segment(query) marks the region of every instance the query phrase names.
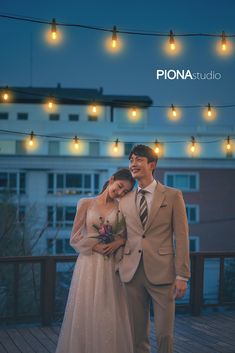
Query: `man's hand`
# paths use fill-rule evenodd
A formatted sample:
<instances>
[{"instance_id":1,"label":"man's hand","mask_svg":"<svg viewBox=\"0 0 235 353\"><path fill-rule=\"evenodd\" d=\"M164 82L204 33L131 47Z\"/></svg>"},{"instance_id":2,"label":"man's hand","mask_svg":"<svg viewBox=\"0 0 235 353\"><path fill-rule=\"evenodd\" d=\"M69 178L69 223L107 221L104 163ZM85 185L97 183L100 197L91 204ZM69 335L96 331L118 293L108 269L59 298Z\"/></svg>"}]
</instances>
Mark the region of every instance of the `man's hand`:
<instances>
[{"instance_id":1,"label":"man's hand","mask_svg":"<svg viewBox=\"0 0 235 353\"><path fill-rule=\"evenodd\" d=\"M182 280L180 279L176 279L175 284L175 289L176 299L182 299L186 293L187 287L187 281Z\"/></svg>"}]
</instances>

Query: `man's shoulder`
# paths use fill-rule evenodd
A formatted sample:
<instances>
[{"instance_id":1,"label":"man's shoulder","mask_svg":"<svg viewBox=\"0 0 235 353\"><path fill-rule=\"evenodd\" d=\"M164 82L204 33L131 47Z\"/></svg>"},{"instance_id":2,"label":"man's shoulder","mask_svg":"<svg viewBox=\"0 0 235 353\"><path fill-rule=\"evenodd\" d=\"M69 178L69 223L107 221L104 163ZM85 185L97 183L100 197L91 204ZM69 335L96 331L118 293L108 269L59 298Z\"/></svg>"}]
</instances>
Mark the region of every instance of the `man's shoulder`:
<instances>
[{"instance_id":1,"label":"man's shoulder","mask_svg":"<svg viewBox=\"0 0 235 353\"><path fill-rule=\"evenodd\" d=\"M181 190L180 190L176 188L167 186L163 184L158 181L157 182L158 188L159 186L162 190L163 191L172 195L176 194L181 193Z\"/></svg>"},{"instance_id":2,"label":"man's shoulder","mask_svg":"<svg viewBox=\"0 0 235 353\"><path fill-rule=\"evenodd\" d=\"M120 199L119 204L122 205L122 204L127 202L131 200L134 196L136 192L136 189L133 190L129 192L124 196Z\"/></svg>"}]
</instances>

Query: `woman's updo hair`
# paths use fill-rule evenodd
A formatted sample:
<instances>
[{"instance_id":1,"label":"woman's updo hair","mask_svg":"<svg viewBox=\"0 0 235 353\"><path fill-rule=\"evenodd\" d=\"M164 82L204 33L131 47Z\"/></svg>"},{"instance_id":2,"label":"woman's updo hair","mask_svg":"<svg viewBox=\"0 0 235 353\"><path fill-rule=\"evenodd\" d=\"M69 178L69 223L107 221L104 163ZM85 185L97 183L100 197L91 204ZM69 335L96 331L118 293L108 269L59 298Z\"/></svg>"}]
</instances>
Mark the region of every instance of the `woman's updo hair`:
<instances>
[{"instance_id":1,"label":"woman's updo hair","mask_svg":"<svg viewBox=\"0 0 235 353\"><path fill-rule=\"evenodd\" d=\"M132 190L135 184L135 180L132 176L130 170L127 168L122 168L124 169L120 169L112 175L112 177L114 181L118 180L122 180L129 181L131 185L131 190ZM109 180L107 180L103 186L102 191L101 190L100 194L103 193L108 186L109 184Z\"/></svg>"}]
</instances>

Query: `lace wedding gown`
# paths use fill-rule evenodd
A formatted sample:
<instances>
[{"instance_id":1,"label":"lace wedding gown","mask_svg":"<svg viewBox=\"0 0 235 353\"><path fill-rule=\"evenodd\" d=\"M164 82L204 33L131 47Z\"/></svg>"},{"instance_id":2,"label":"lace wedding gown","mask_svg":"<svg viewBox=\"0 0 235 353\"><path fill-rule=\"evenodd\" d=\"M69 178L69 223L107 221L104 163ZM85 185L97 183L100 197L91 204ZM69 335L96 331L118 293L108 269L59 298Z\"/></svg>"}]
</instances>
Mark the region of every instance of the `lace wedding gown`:
<instances>
[{"instance_id":1,"label":"lace wedding gown","mask_svg":"<svg viewBox=\"0 0 235 353\"><path fill-rule=\"evenodd\" d=\"M66 308L58 343L56 353L133 353L131 333L128 316L124 289L115 268L120 259L119 252L114 255L107 257L92 251L92 247L98 242L97 237L97 231L94 229L93 224L100 225L100 211L96 203L95 199L82 199L79 203L72 231L70 243L79 254L75 267L73 275ZM117 221L117 204L105 217L105 221L114 226Z\"/></svg>"}]
</instances>

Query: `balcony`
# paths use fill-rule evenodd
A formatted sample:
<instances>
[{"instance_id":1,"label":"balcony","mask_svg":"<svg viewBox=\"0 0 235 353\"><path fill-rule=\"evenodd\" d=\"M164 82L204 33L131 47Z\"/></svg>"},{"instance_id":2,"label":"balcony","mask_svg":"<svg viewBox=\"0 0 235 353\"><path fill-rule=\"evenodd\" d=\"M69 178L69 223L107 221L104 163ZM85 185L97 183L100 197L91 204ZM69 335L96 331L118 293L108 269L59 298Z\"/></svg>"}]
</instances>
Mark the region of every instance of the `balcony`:
<instances>
[{"instance_id":1,"label":"balcony","mask_svg":"<svg viewBox=\"0 0 235 353\"><path fill-rule=\"evenodd\" d=\"M54 353L55 349L70 283L73 267L77 256L45 256L23 257L0 257L0 316L1 320L0 339L0 353L36 352L40 353L49 352ZM177 302L175 353L235 353L235 337L234 333L235 321L235 252L228 253L191 253L191 264L192 276L186 296L183 300ZM151 339L152 353L156 353L156 345L153 322L151 328Z\"/></svg>"}]
</instances>

